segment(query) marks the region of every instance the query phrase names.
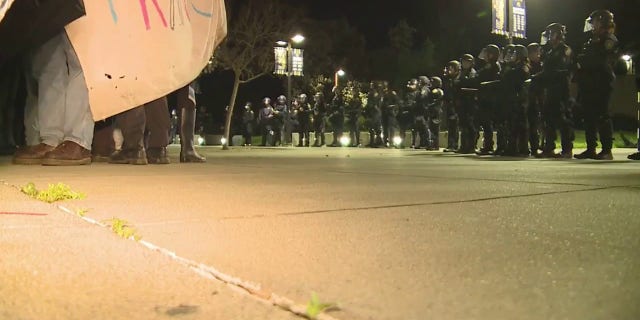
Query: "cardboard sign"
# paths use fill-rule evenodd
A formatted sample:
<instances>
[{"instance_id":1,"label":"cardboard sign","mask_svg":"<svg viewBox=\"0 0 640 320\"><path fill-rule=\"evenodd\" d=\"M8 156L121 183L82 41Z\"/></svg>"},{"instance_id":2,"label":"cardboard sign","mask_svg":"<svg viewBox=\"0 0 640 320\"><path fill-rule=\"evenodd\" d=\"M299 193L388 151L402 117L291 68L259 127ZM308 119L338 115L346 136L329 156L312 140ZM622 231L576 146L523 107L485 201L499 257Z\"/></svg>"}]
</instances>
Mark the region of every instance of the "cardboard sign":
<instances>
[{"instance_id":1,"label":"cardboard sign","mask_svg":"<svg viewBox=\"0 0 640 320\"><path fill-rule=\"evenodd\" d=\"M86 15L65 27L81 63L89 91L90 103L94 120L100 120L154 100L186 85L196 78L208 62L214 50L226 36L227 30L225 5L223 0L85 0Z\"/></svg>"},{"instance_id":2,"label":"cardboard sign","mask_svg":"<svg viewBox=\"0 0 640 320\"><path fill-rule=\"evenodd\" d=\"M3 19L6 13L11 6L14 0L0 0L0 21Z\"/></svg>"}]
</instances>

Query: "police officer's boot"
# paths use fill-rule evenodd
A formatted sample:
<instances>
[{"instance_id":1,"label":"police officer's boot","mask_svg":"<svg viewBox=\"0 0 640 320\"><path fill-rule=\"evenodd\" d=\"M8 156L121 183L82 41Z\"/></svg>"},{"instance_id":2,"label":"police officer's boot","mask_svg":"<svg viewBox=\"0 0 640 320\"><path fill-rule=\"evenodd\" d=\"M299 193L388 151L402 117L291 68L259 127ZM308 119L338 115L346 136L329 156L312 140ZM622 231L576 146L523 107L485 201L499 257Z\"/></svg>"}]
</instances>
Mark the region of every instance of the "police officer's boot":
<instances>
[{"instance_id":1,"label":"police officer's boot","mask_svg":"<svg viewBox=\"0 0 640 320\"><path fill-rule=\"evenodd\" d=\"M588 149L581 153L574 156L577 159L596 159L597 155L595 151L595 149L589 148Z\"/></svg>"},{"instance_id":2,"label":"police officer's boot","mask_svg":"<svg viewBox=\"0 0 640 320\"><path fill-rule=\"evenodd\" d=\"M181 142L180 162L198 162L196 163L206 162L206 158L203 157L197 153L194 147L194 134L195 128L196 112L195 108L182 107L181 128L180 136Z\"/></svg>"},{"instance_id":3,"label":"police officer's boot","mask_svg":"<svg viewBox=\"0 0 640 320\"><path fill-rule=\"evenodd\" d=\"M635 152L637 153L632 154L627 157L630 160L640 160L640 152Z\"/></svg>"}]
</instances>

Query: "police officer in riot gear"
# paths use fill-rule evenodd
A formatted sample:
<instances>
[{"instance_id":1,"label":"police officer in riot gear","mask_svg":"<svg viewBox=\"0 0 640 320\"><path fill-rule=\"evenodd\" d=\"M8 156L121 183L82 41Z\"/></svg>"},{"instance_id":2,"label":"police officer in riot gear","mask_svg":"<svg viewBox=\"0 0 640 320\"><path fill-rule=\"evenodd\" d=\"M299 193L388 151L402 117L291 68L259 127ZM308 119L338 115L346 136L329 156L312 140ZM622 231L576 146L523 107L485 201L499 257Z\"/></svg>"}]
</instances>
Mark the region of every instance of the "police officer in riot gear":
<instances>
[{"instance_id":1,"label":"police officer in riot gear","mask_svg":"<svg viewBox=\"0 0 640 320\"><path fill-rule=\"evenodd\" d=\"M506 131L506 147L504 155L525 157L529 155L528 141L529 137L527 117L528 83L530 76L530 69L528 61L528 52L526 47L522 45L515 45L512 50L506 57L505 63L509 65L505 72L501 81L502 85L505 108L507 112Z\"/></svg>"},{"instance_id":2,"label":"police officer in riot gear","mask_svg":"<svg viewBox=\"0 0 640 320\"><path fill-rule=\"evenodd\" d=\"M638 120L638 137L637 135L638 140L637 144L639 152L637 152L628 156L627 158L631 160L640 160L640 117ZM638 104L640 104L640 76L639 74L636 78L636 85L639 99ZM637 107L640 108L640 105Z\"/></svg>"},{"instance_id":3,"label":"police officer in riot gear","mask_svg":"<svg viewBox=\"0 0 640 320\"><path fill-rule=\"evenodd\" d=\"M483 132L483 145L477 154L482 155L493 154L494 141L493 136L495 115L497 111L497 96L494 83L500 79L501 67L498 61L500 57L500 50L498 46L491 44L481 50L479 57L484 61L484 65L478 72L478 83L480 83L480 90L478 93L478 122L482 128Z\"/></svg>"},{"instance_id":4,"label":"police officer in riot gear","mask_svg":"<svg viewBox=\"0 0 640 320\"><path fill-rule=\"evenodd\" d=\"M344 97L341 89L336 87L334 90L334 97L332 100L331 107L329 115L329 120L331 124L333 131L333 140L330 146L335 147L340 146L340 138L342 137L344 129L344 112L345 106Z\"/></svg>"},{"instance_id":5,"label":"police officer in riot gear","mask_svg":"<svg viewBox=\"0 0 640 320\"><path fill-rule=\"evenodd\" d=\"M381 87L379 83L372 81L370 84L370 88L367 97L367 103L365 107L366 118L369 129L370 139L367 147L378 147L384 145L383 138L382 115L381 107L382 101Z\"/></svg>"},{"instance_id":6,"label":"police officer in riot gear","mask_svg":"<svg viewBox=\"0 0 640 320\"><path fill-rule=\"evenodd\" d=\"M428 134L429 132L428 141L426 147L427 150L439 150L440 141L439 139L441 118L443 111L443 107L445 94L442 88L443 86L442 78L435 76L430 79L431 86L431 90L428 96L427 114L428 128Z\"/></svg>"},{"instance_id":7,"label":"police officer in riot gear","mask_svg":"<svg viewBox=\"0 0 640 320\"><path fill-rule=\"evenodd\" d=\"M414 117L412 131L412 147L417 148L425 148L428 150L438 150L439 144L435 149L429 145L431 134L429 128L429 122L430 118L428 112L429 101L431 88L431 80L426 76L420 76L418 79L418 87L416 101L413 112ZM440 115L437 115L438 128L440 121ZM442 88L442 81L439 77L440 83L440 88ZM419 144L415 141L419 138ZM442 112L442 107L441 105L440 114ZM436 120L434 116L433 120Z\"/></svg>"},{"instance_id":8,"label":"police officer in riot gear","mask_svg":"<svg viewBox=\"0 0 640 320\"><path fill-rule=\"evenodd\" d=\"M461 58L461 71L456 82L459 94L458 99L456 103L461 135L460 143L460 147L457 152L464 154L468 154L475 153L475 149L478 138L477 128L475 123L476 113L476 102L477 92L476 83L477 73L474 68L475 58L470 54L464 54Z\"/></svg>"},{"instance_id":9,"label":"police officer in riot gear","mask_svg":"<svg viewBox=\"0 0 640 320\"><path fill-rule=\"evenodd\" d=\"M542 131L541 116L542 105L544 101L544 88L533 80L530 84L528 96L527 117L529 128L529 137L530 153L533 157L537 156L541 145L540 139L542 135L539 133ZM542 70L542 62L541 58L542 48L539 43L532 43L527 46L530 70L530 74L533 75L540 73Z\"/></svg>"},{"instance_id":10,"label":"police officer in riot gear","mask_svg":"<svg viewBox=\"0 0 640 320\"><path fill-rule=\"evenodd\" d=\"M255 119L254 113L251 102L247 102L244 108L242 118L243 128L244 146L252 146L253 127L254 117Z\"/></svg>"},{"instance_id":11,"label":"police officer in riot gear","mask_svg":"<svg viewBox=\"0 0 640 320\"><path fill-rule=\"evenodd\" d=\"M350 143L350 147L361 147L360 138L360 125L359 121L363 109L359 86L355 83L350 81L344 89L346 124L349 131Z\"/></svg>"},{"instance_id":12,"label":"police officer in riot gear","mask_svg":"<svg viewBox=\"0 0 640 320\"><path fill-rule=\"evenodd\" d=\"M312 108L308 101L308 97L305 93L301 93L298 98L297 111L298 109L297 116L298 124L297 129L299 136L298 147L309 147L310 143L311 119Z\"/></svg>"},{"instance_id":13,"label":"police officer in riot gear","mask_svg":"<svg viewBox=\"0 0 640 320\"><path fill-rule=\"evenodd\" d=\"M457 107L456 106L459 94L457 85L457 81L460 74L461 67L461 63L455 60L451 60L446 66L444 72L444 77L443 90L445 95L444 100L445 115L447 120L447 125L448 137L447 148L444 149L444 152L456 152L458 149L458 140L459 136Z\"/></svg>"},{"instance_id":14,"label":"police officer in riot gear","mask_svg":"<svg viewBox=\"0 0 640 320\"><path fill-rule=\"evenodd\" d=\"M400 131L399 135L402 140L402 146L403 148L406 137L406 130L412 130L412 139L411 144L412 148L415 148L416 142L416 135L413 131L414 122L415 116L414 112L418 101L418 94L419 96L418 88L419 84L418 79L410 79L407 83L403 102L401 103L398 116L398 122Z\"/></svg>"},{"instance_id":15,"label":"police officer in riot gear","mask_svg":"<svg viewBox=\"0 0 640 320\"><path fill-rule=\"evenodd\" d=\"M320 147L325 145L325 130L326 128L325 119L327 108L323 93L319 92L314 95L313 114L313 123L315 139L313 146L316 147Z\"/></svg>"},{"instance_id":16,"label":"police officer in riot gear","mask_svg":"<svg viewBox=\"0 0 640 320\"><path fill-rule=\"evenodd\" d=\"M576 80L579 88L579 102L582 106L584 111L585 133L588 150L574 157L580 159L613 160L611 151L613 143L613 126L608 107L612 93L615 77L613 66L616 56L618 41L614 34L615 28L614 17L612 13L606 10L597 10L590 14L585 23L585 32L591 32L591 37L584 45L582 52L577 58ZM603 149L600 153L596 153L597 140L598 134Z\"/></svg>"},{"instance_id":17,"label":"police officer in riot gear","mask_svg":"<svg viewBox=\"0 0 640 320\"><path fill-rule=\"evenodd\" d=\"M384 81L382 85L382 107L384 136L386 140L385 146L389 147L395 144L396 135L398 130L397 116L399 112L400 99L395 91L391 90L387 81ZM384 127L386 123L386 129Z\"/></svg>"},{"instance_id":18,"label":"police officer in riot gear","mask_svg":"<svg viewBox=\"0 0 640 320\"><path fill-rule=\"evenodd\" d=\"M261 128L262 134L262 141L261 146L273 145L274 141L274 136L273 123L275 115L273 108L271 104L271 99L266 96L263 100L263 105L258 115L258 122Z\"/></svg>"},{"instance_id":19,"label":"police officer in riot gear","mask_svg":"<svg viewBox=\"0 0 640 320\"><path fill-rule=\"evenodd\" d=\"M290 133L289 108L287 103L287 99L283 94L277 97L275 106L273 108L274 113L273 124L273 129L275 133L274 138L274 145L281 145L291 143L287 139Z\"/></svg>"},{"instance_id":20,"label":"police officer in riot gear","mask_svg":"<svg viewBox=\"0 0 640 320\"><path fill-rule=\"evenodd\" d=\"M569 72L572 62L572 52L570 47L565 44L566 27L558 23L553 23L546 27L542 40L544 44L543 59L543 70L533 78L534 83L538 82L545 89L545 99L542 112L544 125L545 141L541 157L562 158L571 158L574 138L569 87ZM562 150L560 154L555 154L556 130L560 130Z\"/></svg>"}]
</instances>

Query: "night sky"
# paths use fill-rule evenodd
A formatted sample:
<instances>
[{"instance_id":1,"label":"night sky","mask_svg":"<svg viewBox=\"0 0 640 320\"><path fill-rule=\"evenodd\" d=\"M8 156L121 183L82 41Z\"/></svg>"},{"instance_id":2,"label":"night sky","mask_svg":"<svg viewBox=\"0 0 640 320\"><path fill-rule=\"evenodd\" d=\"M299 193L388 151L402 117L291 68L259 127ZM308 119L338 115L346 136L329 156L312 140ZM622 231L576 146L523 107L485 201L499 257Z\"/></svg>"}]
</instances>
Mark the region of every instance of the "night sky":
<instances>
[{"instance_id":1,"label":"night sky","mask_svg":"<svg viewBox=\"0 0 640 320\"><path fill-rule=\"evenodd\" d=\"M502 46L507 43L504 38L491 34L491 0L370 0L366 1L344 0L319 0L313 1L291 0L282 0L286 3L304 10L308 18L319 20L328 20L344 18L364 35L368 51L388 46L388 30L404 18L416 31L416 39L424 39L428 37L436 43L439 62L443 64L449 60L458 58L465 53L477 55L482 47L491 42ZM515 43L526 44L540 41L540 34L546 25L557 21L568 26L567 42L577 51L587 37L583 32L584 22L588 15L594 10L606 8L614 13L617 25L617 35L625 53L639 54L640 35L633 31L640 30L640 0L527 0L527 39L523 40L516 39ZM202 83L204 93L201 101L212 109L214 119L221 118L231 90L231 76L219 73ZM264 77L257 81L241 87L237 104L242 104L246 101L253 101L255 105L264 96L274 97L284 92L283 80L271 77ZM265 1L263 0L226 0L230 1ZM308 37L305 42L314 41ZM233 20L229 20L229 24L233 24Z\"/></svg>"},{"instance_id":2,"label":"night sky","mask_svg":"<svg viewBox=\"0 0 640 320\"><path fill-rule=\"evenodd\" d=\"M290 0L290 4L307 9L309 16L318 19L332 19L345 17L365 35L369 47L373 48L386 44L386 32L400 20L405 19L412 26L417 29L418 37L427 36L436 39L441 38L455 40L463 35L473 36L462 40L470 45L463 45L455 50L460 51L478 43L480 47L485 43L501 39L490 35L491 11L491 0L379 0L357 1L331 0L311 1ZM599 9L609 9L615 14L620 40L625 43L637 41L640 36L631 32L640 29L640 0L527 0L528 16L528 39L524 43L539 41L540 35L545 26L553 22L559 22L567 25L569 33L569 42L581 43L584 38L582 31L586 17L593 11Z\"/></svg>"}]
</instances>

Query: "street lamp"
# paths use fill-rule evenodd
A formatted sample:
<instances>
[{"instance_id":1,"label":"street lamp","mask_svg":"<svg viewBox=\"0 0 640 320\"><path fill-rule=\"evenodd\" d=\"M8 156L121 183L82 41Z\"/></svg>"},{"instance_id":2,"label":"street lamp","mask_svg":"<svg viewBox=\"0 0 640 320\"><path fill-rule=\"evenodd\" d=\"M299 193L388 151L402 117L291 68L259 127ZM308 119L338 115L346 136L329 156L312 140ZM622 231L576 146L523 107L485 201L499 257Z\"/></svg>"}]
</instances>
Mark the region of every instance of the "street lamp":
<instances>
[{"instance_id":1,"label":"street lamp","mask_svg":"<svg viewBox=\"0 0 640 320\"><path fill-rule=\"evenodd\" d=\"M632 56L628 54L625 54L621 56L621 59L624 61L627 72L627 74L633 74L633 60Z\"/></svg>"},{"instance_id":2,"label":"street lamp","mask_svg":"<svg viewBox=\"0 0 640 320\"><path fill-rule=\"evenodd\" d=\"M290 41L284 41L280 40L275 43L282 47L286 46L287 64L286 77L287 75L287 99L292 99L292 87L291 80L293 64L292 49L292 42L296 44L302 43L306 38L300 34L297 34L291 38Z\"/></svg>"},{"instance_id":3,"label":"street lamp","mask_svg":"<svg viewBox=\"0 0 640 320\"><path fill-rule=\"evenodd\" d=\"M346 73L343 69L338 69L340 70L337 70L334 76L334 84L335 88L337 88L339 84L339 77L343 77L347 74Z\"/></svg>"}]
</instances>

